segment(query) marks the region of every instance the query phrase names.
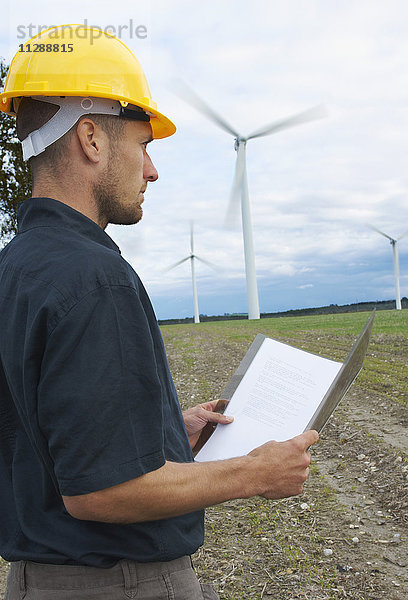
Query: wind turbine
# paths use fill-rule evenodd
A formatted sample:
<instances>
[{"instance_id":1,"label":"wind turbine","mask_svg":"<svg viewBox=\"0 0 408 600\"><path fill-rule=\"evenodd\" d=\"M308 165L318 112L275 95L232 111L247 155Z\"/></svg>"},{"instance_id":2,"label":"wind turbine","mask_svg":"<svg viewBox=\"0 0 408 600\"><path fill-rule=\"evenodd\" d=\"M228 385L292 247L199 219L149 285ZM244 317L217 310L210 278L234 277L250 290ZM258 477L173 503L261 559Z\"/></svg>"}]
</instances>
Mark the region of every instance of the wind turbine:
<instances>
[{"instance_id":1,"label":"wind turbine","mask_svg":"<svg viewBox=\"0 0 408 600\"><path fill-rule=\"evenodd\" d=\"M326 116L328 111L322 106L317 106L293 116L271 123L253 132L247 136L243 136L212 109L183 82L177 81L173 87L177 94L184 100L188 102L222 129L235 137L234 148L237 153L235 171L227 216L227 222L231 223L241 195L241 208L245 263L248 310L248 319L259 319L260 315L256 274L250 206L248 188L246 162L246 144L248 140L268 135Z\"/></svg>"},{"instance_id":2,"label":"wind turbine","mask_svg":"<svg viewBox=\"0 0 408 600\"><path fill-rule=\"evenodd\" d=\"M401 299L400 286L399 277L400 279L399 260L397 242L408 234L408 230L403 233L402 235L395 239L373 226L369 224L367 224L368 227L375 231L389 240L392 247L393 254L394 272L395 281L396 301L396 310L402 310Z\"/></svg>"},{"instance_id":3,"label":"wind turbine","mask_svg":"<svg viewBox=\"0 0 408 600\"><path fill-rule=\"evenodd\" d=\"M193 295L194 309L194 323L200 323L199 314L197 289L195 271L195 266L194 261L198 260L214 269L218 268L210 262L203 259L198 256L194 253L194 240L193 221L190 224L190 254L186 257L168 267L165 271L169 271L187 261L190 260L191 271L192 279Z\"/></svg>"}]
</instances>

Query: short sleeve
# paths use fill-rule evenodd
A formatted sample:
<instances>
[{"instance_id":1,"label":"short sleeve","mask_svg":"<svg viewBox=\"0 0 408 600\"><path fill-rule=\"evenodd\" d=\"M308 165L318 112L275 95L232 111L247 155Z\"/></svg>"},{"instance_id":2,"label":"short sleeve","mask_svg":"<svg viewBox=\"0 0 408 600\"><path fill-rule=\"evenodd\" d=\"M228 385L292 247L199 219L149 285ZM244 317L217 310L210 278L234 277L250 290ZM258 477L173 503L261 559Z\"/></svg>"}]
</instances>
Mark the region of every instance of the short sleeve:
<instances>
[{"instance_id":1,"label":"short sleeve","mask_svg":"<svg viewBox=\"0 0 408 600\"><path fill-rule=\"evenodd\" d=\"M165 461L163 445L162 391L157 368L154 345L147 318L135 288L119 285L102 287L87 294L63 317L50 335L44 355L38 391L38 415L39 425L47 440L61 494L69 496L89 493L119 484L161 467Z\"/></svg>"}]
</instances>

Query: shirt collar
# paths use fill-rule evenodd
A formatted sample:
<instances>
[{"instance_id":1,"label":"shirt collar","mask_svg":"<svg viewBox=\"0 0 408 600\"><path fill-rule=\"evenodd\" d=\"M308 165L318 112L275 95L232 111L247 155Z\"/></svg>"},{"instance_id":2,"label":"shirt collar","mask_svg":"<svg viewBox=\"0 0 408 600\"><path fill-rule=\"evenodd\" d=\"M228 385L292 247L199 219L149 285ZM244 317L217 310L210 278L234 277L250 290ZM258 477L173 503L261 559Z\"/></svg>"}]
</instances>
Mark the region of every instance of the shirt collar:
<instances>
[{"instance_id":1,"label":"shirt collar","mask_svg":"<svg viewBox=\"0 0 408 600\"><path fill-rule=\"evenodd\" d=\"M91 239L92 240L113 250L120 254L120 249L105 231L93 221L80 212L61 202L51 198L39 197L41 198L30 198L19 204L17 216L18 226L18 233L22 233L31 229L39 227L56 227L73 230Z\"/></svg>"}]
</instances>

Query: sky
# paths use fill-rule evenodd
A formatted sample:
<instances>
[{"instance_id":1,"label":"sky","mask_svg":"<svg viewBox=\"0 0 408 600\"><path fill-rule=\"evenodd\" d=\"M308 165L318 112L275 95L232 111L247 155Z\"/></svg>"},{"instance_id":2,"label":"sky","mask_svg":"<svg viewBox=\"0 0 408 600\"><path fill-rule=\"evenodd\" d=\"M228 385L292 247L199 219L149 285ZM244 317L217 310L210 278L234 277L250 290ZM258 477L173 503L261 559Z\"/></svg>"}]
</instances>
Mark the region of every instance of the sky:
<instances>
[{"instance_id":1,"label":"sky","mask_svg":"<svg viewBox=\"0 0 408 600\"><path fill-rule=\"evenodd\" d=\"M159 173L159 181L149 184L145 197L143 221L133 226L108 226L107 231L144 282L159 319L187 317L194 314L189 260L169 272L165 268L190 254L190 221L194 222L195 254L217 265L217 271L197 261L196 268L200 314L247 313L244 258L241 223L233 230L224 227L235 163L234 139L174 93L174 80L183 80L243 136L267 124L324 103L328 117L251 141L247 145L247 166L260 308L263 312L395 298L392 251L388 240L367 227L368 222L396 239L408 230L408 5L405 0L265 0L240 1L222 0L195 3L182 0L123 1L118 5L102 0L95 3L73 0L69 3L6 1L6 18L0 23L0 55L9 62L17 50L42 25L84 23L104 28L110 25L141 61L158 108L177 124L176 135L150 143L149 151ZM408 235L398 242L401 296L408 296Z\"/></svg>"}]
</instances>

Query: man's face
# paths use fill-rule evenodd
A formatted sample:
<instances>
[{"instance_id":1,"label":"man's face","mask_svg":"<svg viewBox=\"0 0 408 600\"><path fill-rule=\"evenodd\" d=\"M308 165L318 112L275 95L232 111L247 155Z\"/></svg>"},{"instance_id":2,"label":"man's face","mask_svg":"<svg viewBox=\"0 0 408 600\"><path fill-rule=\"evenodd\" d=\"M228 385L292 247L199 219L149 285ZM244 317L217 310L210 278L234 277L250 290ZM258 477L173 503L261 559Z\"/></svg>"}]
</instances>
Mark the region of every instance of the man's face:
<instances>
[{"instance_id":1,"label":"man's face","mask_svg":"<svg viewBox=\"0 0 408 600\"><path fill-rule=\"evenodd\" d=\"M99 214L99 224L104 228L110 223L127 225L137 223L142 217L143 212L141 205L144 199L144 192L149 181L154 181L158 178L158 174L147 152L147 145L152 139L151 127L149 123L128 120L125 123L123 136L116 140L110 142L108 164L102 176L94 187L94 196L97 203Z\"/></svg>"}]
</instances>

